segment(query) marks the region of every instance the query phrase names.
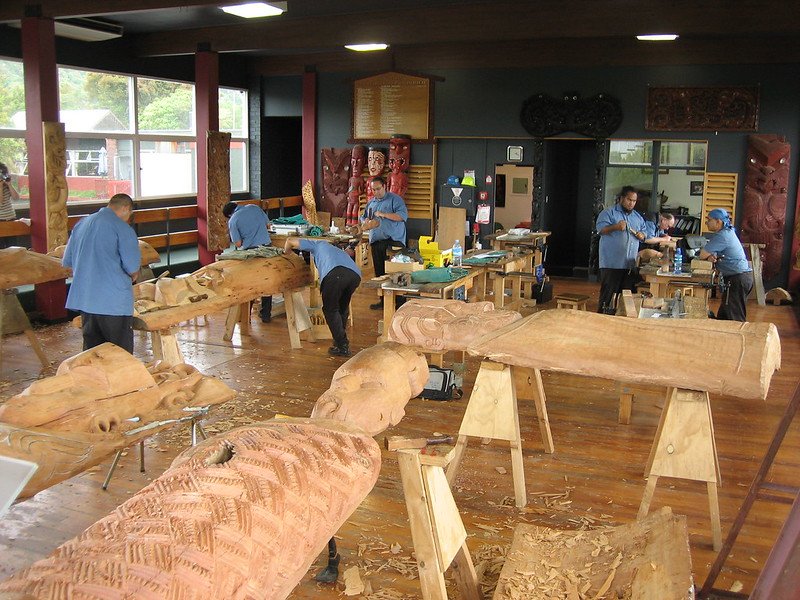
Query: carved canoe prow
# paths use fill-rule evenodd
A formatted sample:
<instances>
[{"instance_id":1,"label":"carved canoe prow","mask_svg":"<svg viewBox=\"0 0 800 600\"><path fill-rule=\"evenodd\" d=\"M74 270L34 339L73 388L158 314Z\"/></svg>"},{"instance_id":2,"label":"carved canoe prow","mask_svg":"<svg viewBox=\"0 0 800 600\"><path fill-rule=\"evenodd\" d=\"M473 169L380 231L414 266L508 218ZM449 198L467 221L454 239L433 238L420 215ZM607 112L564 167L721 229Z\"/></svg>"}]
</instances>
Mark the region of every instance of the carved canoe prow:
<instances>
[{"instance_id":1,"label":"carved canoe prow","mask_svg":"<svg viewBox=\"0 0 800 600\"><path fill-rule=\"evenodd\" d=\"M53 600L64 597L225 599L240 598L283 599L289 594L330 539L373 487L380 471L381 453L378 444L369 436L342 422L290 419L244 427L216 436L181 454L164 474L108 515L54 551L51 556L20 571L0 585L0 598L7 600Z\"/></svg>"},{"instance_id":2,"label":"carved canoe prow","mask_svg":"<svg viewBox=\"0 0 800 600\"><path fill-rule=\"evenodd\" d=\"M172 281L185 285L190 293L183 295L173 289L161 296L179 302L185 296L187 300L184 304L154 306L159 286L151 283L134 286L134 294L139 307L139 300L146 300L148 312L141 312L133 317L135 328L153 331L163 330L197 316L209 314L261 297L297 289L311 284L312 278L310 269L302 257L294 253L264 258L251 258L244 260L222 260L205 266L185 278L179 278L163 284L164 290L172 285Z\"/></svg>"},{"instance_id":3,"label":"carved canoe prow","mask_svg":"<svg viewBox=\"0 0 800 600\"><path fill-rule=\"evenodd\" d=\"M68 268L62 267L59 259L42 254L20 247L12 247L0 250L0 289L7 289L22 285L31 285L70 277L71 272Z\"/></svg>"},{"instance_id":4,"label":"carved canoe prow","mask_svg":"<svg viewBox=\"0 0 800 600\"><path fill-rule=\"evenodd\" d=\"M483 336L522 318L519 312L507 310L495 310L493 302L481 302L467 303L456 300L431 300L410 300L397 310L390 324L388 335L390 340L403 344L434 352L451 351L464 351L470 344Z\"/></svg>"},{"instance_id":5,"label":"carved canoe prow","mask_svg":"<svg viewBox=\"0 0 800 600\"><path fill-rule=\"evenodd\" d=\"M773 323L746 323L711 320L681 320L627 319L582 311L560 310L547 310L536 313L483 338L470 345L468 353L510 365L605 378L619 381L675 387L716 393L749 399L765 399L775 370L780 368L781 348L777 329ZM650 349L654 340L675 340L674 344L656 357Z\"/></svg>"}]
</instances>

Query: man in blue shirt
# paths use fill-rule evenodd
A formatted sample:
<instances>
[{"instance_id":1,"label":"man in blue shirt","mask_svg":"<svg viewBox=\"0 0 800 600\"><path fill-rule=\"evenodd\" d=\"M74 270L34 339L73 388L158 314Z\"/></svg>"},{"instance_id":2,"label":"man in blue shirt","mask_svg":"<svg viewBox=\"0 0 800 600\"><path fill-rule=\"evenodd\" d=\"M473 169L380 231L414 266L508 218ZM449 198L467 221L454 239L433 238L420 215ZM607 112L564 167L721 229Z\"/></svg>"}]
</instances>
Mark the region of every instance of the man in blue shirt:
<instances>
[{"instance_id":1,"label":"man in blue shirt","mask_svg":"<svg viewBox=\"0 0 800 600\"><path fill-rule=\"evenodd\" d=\"M110 200L107 206L78 222L71 233L62 261L63 265L72 269L73 277L66 304L67 309L81 312L84 351L108 341L133 353L133 293L132 284L136 279L140 266L141 257L136 234L128 224L133 211L133 201L127 194L116 194Z\"/></svg>"},{"instance_id":2,"label":"man in blue shirt","mask_svg":"<svg viewBox=\"0 0 800 600\"><path fill-rule=\"evenodd\" d=\"M322 309L335 344L328 350L329 354L336 356L350 356L349 343L345 329L349 314L350 301L361 280L361 274L352 257L343 250L323 240L312 240L288 237L283 250L288 253L293 250L308 252L313 256L320 280L320 288L323 305Z\"/></svg>"},{"instance_id":3,"label":"man in blue shirt","mask_svg":"<svg viewBox=\"0 0 800 600\"><path fill-rule=\"evenodd\" d=\"M616 310L614 296L621 293L624 288L634 290L638 275L636 267L636 259L639 249L639 243L647 238L644 218L634 210L638 197L637 193L632 186L624 186L615 205L602 211L598 216L596 223L596 231L600 234L599 255L600 279L601 287L598 308L599 313L615 314Z\"/></svg>"},{"instance_id":4,"label":"man in blue shirt","mask_svg":"<svg viewBox=\"0 0 800 600\"><path fill-rule=\"evenodd\" d=\"M385 180L380 176L375 176L370 183L374 198L366 205L364 213L360 218L364 230L369 232L369 240L375 275L377 277L385 274L385 264L388 249L392 243L406 244L406 222L408 218L408 211L402 198L386 189ZM370 305L370 309L383 309L383 297L377 302Z\"/></svg>"},{"instance_id":5,"label":"man in blue shirt","mask_svg":"<svg viewBox=\"0 0 800 600\"><path fill-rule=\"evenodd\" d=\"M236 248L244 250L264 246L272 244L268 229L269 220L266 213L257 205L251 204L238 205L234 202L228 202L222 209L223 215L228 221L229 235ZM265 296L261 298L260 318L263 323L271 322L272 296Z\"/></svg>"},{"instance_id":6,"label":"man in blue shirt","mask_svg":"<svg viewBox=\"0 0 800 600\"><path fill-rule=\"evenodd\" d=\"M710 211L706 220L706 226L712 234L709 240L699 253L699 258L716 264L726 283L717 315L717 319L739 321L746 321L746 301L754 283L752 269L749 264L742 245L737 236L726 210L717 208Z\"/></svg>"}]
</instances>

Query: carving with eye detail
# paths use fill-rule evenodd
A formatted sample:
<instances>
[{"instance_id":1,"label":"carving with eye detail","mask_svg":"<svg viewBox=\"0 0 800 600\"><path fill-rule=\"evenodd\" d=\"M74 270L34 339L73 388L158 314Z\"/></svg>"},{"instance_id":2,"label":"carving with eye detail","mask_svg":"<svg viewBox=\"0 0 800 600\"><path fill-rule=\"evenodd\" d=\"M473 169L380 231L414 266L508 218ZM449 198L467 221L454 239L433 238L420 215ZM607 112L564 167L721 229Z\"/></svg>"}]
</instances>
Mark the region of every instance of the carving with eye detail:
<instances>
[{"instance_id":1,"label":"carving with eye detail","mask_svg":"<svg viewBox=\"0 0 800 600\"><path fill-rule=\"evenodd\" d=\"M348 202L347 195L351 154L350 148L323 148L321 152L322 172L323 181L322 186L321 210L330 213L332 217L338 217L345 216Z\"/></svg>"}]
</instances>

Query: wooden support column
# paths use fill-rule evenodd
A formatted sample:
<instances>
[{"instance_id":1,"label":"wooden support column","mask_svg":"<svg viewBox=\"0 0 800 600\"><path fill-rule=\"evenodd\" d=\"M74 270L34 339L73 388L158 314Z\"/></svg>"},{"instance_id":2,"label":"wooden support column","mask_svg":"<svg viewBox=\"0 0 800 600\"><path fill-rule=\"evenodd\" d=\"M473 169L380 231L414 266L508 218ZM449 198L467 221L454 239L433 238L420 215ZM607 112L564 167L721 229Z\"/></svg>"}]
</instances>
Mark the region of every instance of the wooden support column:
<instances>
[{"instance_id":1,"label":"wooden support column","mask_svg":"<svg viewBox=\"0 0 800 600\"><path fill-rule=\"evenodd\" d=\"M197 164L197 210L198 248L199 260L202 266L214 262L214 252L209 250L208 178L208 153L207 140L208 132L217 132L219 128L219 107L218 103L219 81L219 58L217 53L211 51L207 44L199 44L195 59L196 138Z\"/></svg>"},{"instance_id":2,"label":"wooden support column","mask_svg":"<svg viewBox=\"0 0 800 600\"><path fill-rule=\"evenodd\" d=\"M22 21L22 49L25 85L26 125L26 141L27 142L32 250L43 253L47 253L47 226L48 214L46 202L44 139L44 122L59 122L59 94L55 48L54 19L38 17L24 17ZM35 295L37 308L46 319L54 320L65 318L66 287L64 279L35 285Z\"/></svg>"},{"instance_id":3,"label":"wooden support column","mask_svg":"<svg viewBox=\"0 0 800 600\"><path fill-rule=\"evenodd\" d=\"M311 181L313 190L315 187L316 157L316 130L317 108L317 74L313 67L306 67L306 71L303 75L302 100L302 182Z\"/></svg>"}]
</instances>

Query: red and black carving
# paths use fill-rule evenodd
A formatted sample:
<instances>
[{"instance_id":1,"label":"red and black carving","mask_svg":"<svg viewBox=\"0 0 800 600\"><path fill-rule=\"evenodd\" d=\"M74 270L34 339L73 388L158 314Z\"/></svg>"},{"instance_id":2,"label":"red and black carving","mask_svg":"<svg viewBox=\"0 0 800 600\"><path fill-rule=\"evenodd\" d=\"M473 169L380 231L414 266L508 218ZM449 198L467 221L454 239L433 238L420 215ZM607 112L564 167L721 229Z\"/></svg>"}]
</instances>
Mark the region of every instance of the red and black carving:
<instances>
[{"instance_id":1,"label":"red and black carving","mask_svg":"<svg viewBox=\"0 0 800 600\"><path fill-rule=\"evenodd\" d=\"M389 191L396 194L404 199L408 188L408 176L406 173L410 163L411 140L410 136L398 134L389 139L389 166L390 172L387 179L388 187Z\"/></svg>"},{"instance_id":2,"label":"red and black carving","mask_svg":"<svg viewBox=\"0 0 800 600\"><path fill-rule=\"evenodd\" d=\"M347 193L350 176L351 148L323 148L321 154L323 187L322 192L321 206L323 211L328 212L333 216L338 217L345 216L347 209Z\"/></svg>"},{"instance_id":3,"label":"red and black carving","mask_svg":"<svg viewBox=\"0 0 800 600\"><path fill-rule=\"evenodd\" d=\"M656 131L756 131L758 127L759 97L759 87L649 87L648 92L645 125L645 129Z\"/></svg>"},{"instance_id":4,"label":"red and black carving","mask_svg":"<svg viewBox=\"0 0 800 600\"><path fill-rule=\"evenodd\" d=\"M740 222L741 240L745 243L764 244L762 276L766 282L780 273L784 241L784 228L786 217L788 178L789 174L790 145L781 135L748 135L748 146L742 217Z\"/></svg>"},{"instance_id":5,"label":"red and black carving","mask_svg":"<svg viewBox=\"0 0 800 600\"><path fill-rule=\"evenodd\" d=\"M359 205L360 197L364 192L364 180L363 175L366 159L366 147L361 145L357 145L352 148L351 154L350 173L347 194L347 199L346 222L347 226L357 225L359 220Z\"/></svg>"},{"instance_id":6,"label":"red and black carving","mask_svg":"<svg viewBox=\"0 0 800 600\"><path fill-rule=\"evenodd\" d=\"M576 92L564 93L563 98L554 98L546 94L538 94L530 97L523 104L520 117L522 126L534 137L547 137L566 132L573 132L598 139L607 138L618 129L622 122L623 114L619 100L607 94L599 94L591 98L583 99Z\"/></svg>"}]
</instances>

